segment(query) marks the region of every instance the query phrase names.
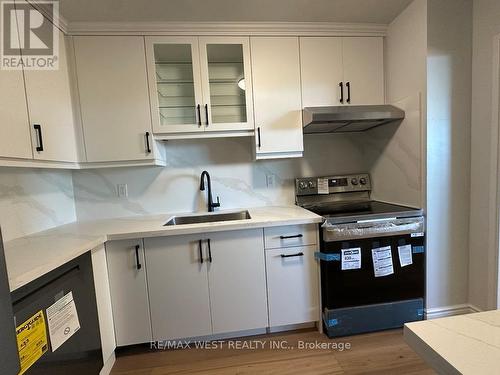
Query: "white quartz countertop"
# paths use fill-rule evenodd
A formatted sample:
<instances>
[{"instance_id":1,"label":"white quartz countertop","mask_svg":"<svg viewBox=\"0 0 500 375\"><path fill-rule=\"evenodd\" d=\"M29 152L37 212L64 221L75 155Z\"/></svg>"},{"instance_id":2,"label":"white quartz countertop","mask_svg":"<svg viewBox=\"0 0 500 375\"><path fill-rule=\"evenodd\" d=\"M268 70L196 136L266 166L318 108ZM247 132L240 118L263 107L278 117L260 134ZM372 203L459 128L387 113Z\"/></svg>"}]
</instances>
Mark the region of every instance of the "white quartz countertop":
<instances>
[{"instance_id":1,"label":"white quartz countertop","mask_svg":"<svg viewBox=\"0 0 500 375\"><path fill-rule=\"evenodd\" d=\"M500 374L500 310L490 311L450 317L405 324L404 336L407 343L440 374L471 374L475 375L486 374Z\"/></svg>"},{"instance_id":2,"label":"white quartz countertop","mask_svg":"<svg viewBox=\"0 0 500 375\"><path fill-rule=\"evenodd\" d=\"M91 250L110 240L114 240L201 233L244 229L259 228L274 226L317 223L322 222L322 217L296 206L272 207L248 208L251 218L246 220L204 223L175 226L163 226L173 216L189 215L189 213L179 214L166 214L150 216L142 216L81 222L79 221L10 241L5 243L5 251L10 288L12 291L51 271L86 252ZM237 210L219 212L233 212Z\"/></svg>"}]
</instances>

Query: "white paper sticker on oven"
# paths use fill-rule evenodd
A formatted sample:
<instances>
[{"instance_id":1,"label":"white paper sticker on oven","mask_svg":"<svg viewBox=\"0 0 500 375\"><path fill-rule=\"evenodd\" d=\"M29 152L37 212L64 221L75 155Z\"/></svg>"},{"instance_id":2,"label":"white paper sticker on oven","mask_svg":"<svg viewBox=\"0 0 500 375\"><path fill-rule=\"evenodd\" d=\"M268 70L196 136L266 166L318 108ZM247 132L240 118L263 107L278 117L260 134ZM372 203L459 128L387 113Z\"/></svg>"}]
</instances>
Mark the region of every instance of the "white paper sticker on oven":
<instances>
[{"instance_id":1,"label":"white paper sticker on oven","mask_svg":"<svg viewBox=\"0 0 500 375\"><path fill-rule=\"evenodd\" d=\"M318 178L317 184L318 190L318 194L329 194L329 180L326 178Z\"/></svg>"},{"instance_id":2,"label":"white paper sticker on oven","mask_svg":"<svg viewBox=\"0 0 500 375\"><path fill-rule=\"evenodd\" d=\"M360 269L361 267L361 248L353 248L349 249L342 249L341 252L341 270L349 270Z\"/></svg>"},{"instance_id":3,"label":"white paper sticker on oven","mask_svg":"<svg viewBox=\"0 0 500 375\"><path fill-rule=\"evenodd\" d=\"M375 277L379 277L386 276L393 274L394 272L391 247L387 246L388 247L384 247L372 249L372 255L374 270Z\"/></svg>"},{"instance_id":4,"label":"white paper sticker on oven","mask_svg":"<svg viewBox=\"0 0 500 375\"><path fill-rule=\"evenodd\" d=\"M412 256L412 246L410 245L406 245L402 246L398 246L398 251L400 263L400 266L403 267L414 264L413 263Z\"/></svg>"},{"instance_id":5,"label":"white paper sticker on oven","mask_svg":"<svg viewBox=\"0 0 500 375\"><path fill-rule=\"evenodd\" d=\"M51 347L53 352L57 349L80 329L80 325L76 308L75 302L73 298L72 291L68 293L46 309L48 324Z\"/></svg>"}]
</instances>

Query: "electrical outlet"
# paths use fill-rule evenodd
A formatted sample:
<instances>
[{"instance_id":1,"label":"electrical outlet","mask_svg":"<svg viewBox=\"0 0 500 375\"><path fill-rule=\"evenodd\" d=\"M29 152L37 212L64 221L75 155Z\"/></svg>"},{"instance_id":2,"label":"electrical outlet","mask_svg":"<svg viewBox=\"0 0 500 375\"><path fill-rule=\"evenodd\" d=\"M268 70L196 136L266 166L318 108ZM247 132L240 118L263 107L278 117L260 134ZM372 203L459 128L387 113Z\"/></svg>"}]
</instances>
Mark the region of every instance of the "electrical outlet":
<instances>
[{"instance_id":1,"label":"electrical outlet","mask_svg":"<svg viewBox=\"0 0 500 375\"><path fill-rule=\"evenodd\" d=\"M118 197L128 197L128 188L127 184L117 184L117 193Z\"/></svg>"},{"instance_id":2,"label":"electrical outlet","mask_svg":"<svg viewBox=\"0 0 500 375\"><path fill-rule=\"evenodd\" d=\"M270 174L266 175L266 184L267 188L274 188L276 185L276 175L274 174Z\"/></svg>"}]
</instances>

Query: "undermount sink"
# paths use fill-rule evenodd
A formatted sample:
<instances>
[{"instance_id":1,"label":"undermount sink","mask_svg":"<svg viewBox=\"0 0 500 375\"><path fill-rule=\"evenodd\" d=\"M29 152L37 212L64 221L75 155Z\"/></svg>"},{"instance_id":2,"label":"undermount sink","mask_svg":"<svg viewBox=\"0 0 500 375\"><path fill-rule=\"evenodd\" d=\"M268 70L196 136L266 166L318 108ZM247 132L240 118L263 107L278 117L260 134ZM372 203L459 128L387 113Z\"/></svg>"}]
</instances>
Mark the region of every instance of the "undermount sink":
<instances>
[{"instance_id":1,"label":"undermount sink","mask_svg":"<svg viewBox=\"0 0 500 375\"><path fill-rule=\"evenodd\" d=\"M216 213L201 215L179 216L175 216L170 219L164 226L184 225L188 224L209 223L213 222L232 221L252 219L249 213L247 210L243 211L226 213Z\"/></svg>"}]
</instances>

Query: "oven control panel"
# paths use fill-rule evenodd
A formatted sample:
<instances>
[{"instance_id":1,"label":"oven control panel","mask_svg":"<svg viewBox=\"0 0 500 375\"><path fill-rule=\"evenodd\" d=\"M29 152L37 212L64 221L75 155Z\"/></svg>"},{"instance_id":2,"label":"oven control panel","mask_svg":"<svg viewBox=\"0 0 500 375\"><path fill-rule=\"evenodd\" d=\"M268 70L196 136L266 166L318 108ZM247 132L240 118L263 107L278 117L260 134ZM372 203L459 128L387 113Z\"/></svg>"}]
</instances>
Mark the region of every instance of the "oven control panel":
<instances>
[{"instance_id":1,"label":"oven control panel","mask_svg":"<svg viewBox=\"0 0 500 375\"><path fill-rule=\"evenodd\" d=\"M351 175L302 178L296 179L296 196L305 195L316 195L338 193L350 192L371 191L371 182L369 174L355 174Z\"/></svg>"}]
</instances>

